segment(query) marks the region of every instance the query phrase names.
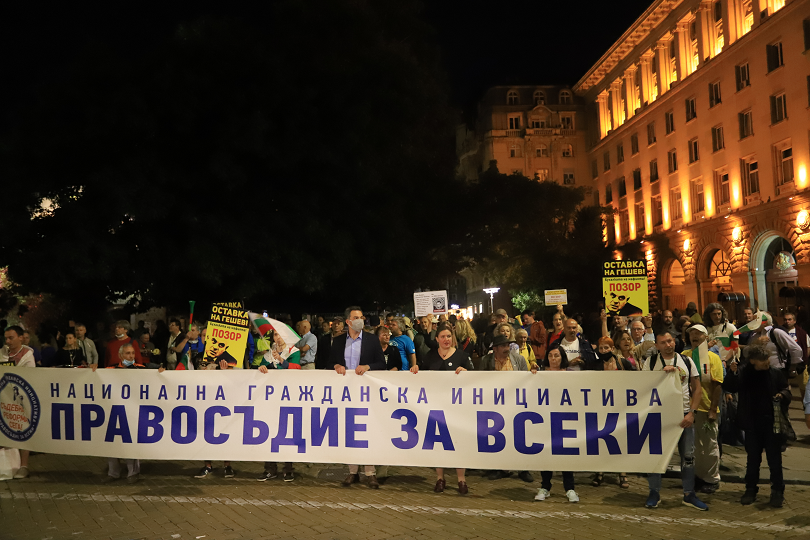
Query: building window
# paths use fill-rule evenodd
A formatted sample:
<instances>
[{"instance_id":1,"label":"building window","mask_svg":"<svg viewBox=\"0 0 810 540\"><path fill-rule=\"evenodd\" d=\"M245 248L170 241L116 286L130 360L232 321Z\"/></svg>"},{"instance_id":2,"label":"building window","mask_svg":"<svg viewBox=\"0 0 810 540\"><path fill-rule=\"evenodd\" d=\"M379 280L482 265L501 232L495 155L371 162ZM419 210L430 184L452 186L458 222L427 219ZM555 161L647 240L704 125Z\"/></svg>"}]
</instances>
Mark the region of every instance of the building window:
<instances>
[{"instance_id":1,"label":"building window","mask_svg":"<svg viewBox=\"0 0 810 540\"><path fill-rule=\"evenodd\" d=\"M617 154L617 164L625 162L624 161L624 159L623 144L619 143L616 148Z\"/></svg>"},{"instance_id":2,"label":"building window","mask_svg":"<svg viewBox=\"0 0 810 540\"><path fill-rule=\"evenodd\" d=\"M519 97L517 91L512 90L507 93L507 105L519 105Z\"/></svg>"},{"instance_id":3,"label":"building window","mask_svg":"<svg viewBox=\"0 0 810 540\"><path fill-rule=\"evenodd\" d=\"M629 213L627 209L625 209L620 211L619 215L620 217L620 231L622 237L629 238Z\"/></svg>"},{"instance_id":4,"label":"building window","mask_svg":"<svg viewBox=\"0 0 810 540\"><path fill-rule=\"evenodd\" d=\"M808 97L808 107L810 107L810 76L808 76L807 79Z\"/></svg>"},{"instance_id":5,"label":"building window","mask_svg":"<svg viewBox=\"0 0 810 540\"><path fill-rule=\"evenodd\" d=\"M668 152L668 172L671 174L678 170L677 155L676 151L677 150L673 149Z\"/></svg>"},{"instance_id":6,"label":"building window","mask_svg":"<svg viewBox=\"0 0 810 540\"><path fill-rule=\"evenodd\" d=\"M635 168L632 173L633 177L633 187L634 191L640 190L642 186L642 181L641 172L640 168ZM650 163L651 177L652 182L653 174L652 176L653 165L654 161ZM656 164L656 174L657 172L657 162Z\"/></svg>"},{"instance_id":7,"label":"building window","mask_svg":"<svg viewBox=\"0 0 810 540\"><path fill-rule=\"evenodd\" d=\"M667 135L673 132L675 128L674 125L674 111L666 111L665 114L665 131Z\"/></svg>"},{"instance_id":8,"label":"building window","mask_svg":"<svg viewBox=\"0 0 810 540\"><path fill-rule=\"evenodd\" d=\"M772 1L768 3L772 5L771 6L770 14L772 14L779 10L785 6L786 0L770 0Z\"/></svg>"},{"instance_id":9,"label":"building window","mask_svg":"<svg viewBox=\"0 0 810 540\"><path fill-rule=\"evenodd\" d=\"M643 235L645 231L646 227L646 220L644 202L640 202L635 205L636 213L635 212L636 224L635 222L637 235Z\"/></svg>"},{"instance_id":10,"label":"building window","mask_svg":"<svg viewBox=\"0 0 810 540\"><path fill-rule=\"evenodd\" d=\"M744 63L736 66L735 69L736 83L737 91L739 91L746 87L750 86L750 80L749 67L748 63Z\"/></svg>"},{"instance_id":11,"label":"building window","mask_svg":"<svg viewBox=\"0 0 810 540\"><path fill-rule=\"evenodd\" d=\"M592 173L592 178L597 178L599 174L598 169L598 163L595 159L591 161Z\"/></svg>"},{"instance_id":12,"label":"building window","mask_svg":"<svg viewBox=\"0 0 810 540\"><path fill-rule=\"evenodd\" d=\"M574 129L574 118L572 114L560 114L561 129L567 129L569 130Z\"/></svg>"},{"instance_id":13,"label":"building window","mask_svg":"<svg viewBox=\"0 0 810 540\"><path fill-rule=\"evenodd\" d=\"M726 168L715 171L715 198L716 206L722 206L730 203L730 192L729 175Z\"/></svg>"},{"instance_id":14,"label":"building window","mask_svg":"<svg viewBox=\"0 0 810 540\"><path fill-rule=\"evenodd\" d=\"M662 225L663 223L662 199L660 195L656 195L658 196L653 196L651 200L652 204L652 223L654 227Z\"/></svg>"},{"instance_id":15,"label":"building window","mask_svg":"<svg viewBox=\"0 0 810 540\"><path fill-rule=\"evenodd\" d=\"M611 167L609 151L605 151L603 155L603 161L604 169L605 171L609 171Z\"/></svg>"},{"instance_id":16,"label":"building window","mask_svg":"<svg viewBox=\"0 0 810 540\"><path fill-rule=\"evenodd\" d=\"M671 81L674 82L679 79L678 72L678 48L677 39L670 40L669 49L669 65Z\"/></svg>"},{"instance_id":17,"label":"building window","mask_svg":"<svg viewBox=\"0 0 810 540\"><path fill-rule=\"evenodd\" d=\"M548 180L549 173L549 169L537 169L535 172L535 179L539 181L544 181Z\"/></svg>"},{"instance_id":18,"label":"building window","mask_svg":"<svg viewBox=\"0 0 810 540\"><path fill-rule=\"evenodd\" d=\"M777 185L782 185L793 182L794 178L792 148L789 141L787 143L783 143L774 147L776 160L776 173Z\"/></svg>"},{"instance_id":19,"label":"building window","mask_svg":"<svg viewBox=\"0 0 810 540\"><path fill-rule=\"evenodd\" d=\"M624 177L620 177L617 181L618 188L619 194L619 198L625 197L626 195L626 184L625 179Z\"/></svg>"},{"instance_id":20,"label":"building window","mask_svg":"<svg viewBox=\"0 0 810 540\"><path fill-rule=\"evenodd\" d=\"M712 148L714 153L725 148L724 143L724 137L723 128L721 124L712 128Z\"/></svg>"},{"instance_id":21,"label":"building window","mask_svg":"<svg viewBox=\"0 0 810 540\"><path fill-rule=\"evenodd\" d=\"M631 142L631 154L634 155L639 152L638 133L633 133L630 138ZM810 96L810 78L808 76L808 86L809 90L808 91Z\"/></svg>"},{"instance_id":22,"label":"building window","mask_svg":"<svg viewBox=\"0 0 810 540\"><path fill-rule=\"evenodd\" d=\"M613 200L612 193L612 185L608 184L605 189L605 198L606 204L608 204L612 203L612 198Z\"/></svg>"},{"instance_id":23,"label":"building window","mask_svg":"<svg viewBox=\"0 0 810 540\"><path fill-rule=\"evenodd\" d=\"M562 147L562 157L574 157L573 146L572 144L563 144Z\"/></svg>"},{"instance_id":24,"label":"building window","mask_svg":"<svg viewBox=\"0 0 810 540\"><path fill-rule=\"evenodd\" d=\"M508 121L509 129L512 130L519 130L521 125L521 119L520 115L514 115L508 117Z\"/></svg>"},{"instance_id":25,"label":"building window","mask_svg":"<svg viewBox=\"0 0 810 540\"><path fill-rule=\"evenodd\" d=\"M752 121L752 111L748 110L738 114L740 135L740 139L744 139L753 134Z\"/></svg>"},{"instance_id":26,"label":"building window","mask_svg":"<svg viewBox=\"0 0 810 540\"><path fill-rule=\"evenodd\" d=\"M532 117L531 123L531 127L537 129L543 129L547 127L547 123L545 119L533 118Z\"/></svg>"},{"instance_id":27,"label":"building window","mask_svg":"<svg viewBox=\"0 0 810 540\"><path fill-rule=\"evenodd\" d=\"M786 94L783 92L776 95L770 96L771 119L771 123L775 124L782 121L787 118L786 103Z\"/></svg>"},{"instance_id":28,"label":"building window","mask_svg":"<svg viewBox=\"0 0 810 540\"><path fill-rule=\"evenodd\" d=\"M571 104L572 98L571 93L567 90L562 90L559 95L559 102L562 106L563 105Z\"/></svg>"},{"instance_id":29,"label":"building window","mask_svg":"<svg viewBox=\"0 0 810 540\"><path fill-rule=\"evenodd\" d=\"M536 151L536 157L543 158L547 158L548 156L548 148L546 144L541 143L537 146Z\"/></svg>"},{"instance_id":30,"label":"building window","mask_svg":"<svg viewBox=\"0 0 810 540\"><path fill-rule=\"evenodd\" d=\"M804 46L804 50L806 51L810 50L810 18L803 20L803 26Z\"/></svg>"},{"instance_id":31,"label":"building window","mask_svg":"<svg viewBox=\"0 0 810 540\"><path fill-rule=\"evenodd\" d=\"M696 109L696 105L695 98L689 98L685 100L686 120L688 122L696 118L697 116Z\"/></svg>"},{"instance_id":32,"label":"building window","mask_svg":"<svg viewBox=\"0 0 810 540\"><path fill-rule=\"evenodd\" d=\"M689 151L689 164L693 163L699 160L699 146L697 138L694 138L689 141L688 145Z\"/></svg>"},{"instance_id":33,"label":"building window","mask_svg":"<svg viewBox=\"0 0 810 540\"><path fill-rule=\"evenodd\" d=\"M783 51L781 42L775 42L777 43L770 44L766 46L767 60L767 69L769 73L778 68L784 65Z\"/></svg>"},{"instance_id":34,"label":"building window","mask_svg":"<svg viewBox=\"0 0 810 540\"><path fill-rule=\"evenodd\" d=\"M680 188L675 188L671 190L670 201L670 213L673 220L677 220L682 219L682 201L681 192Z\"/></svg>"},{"instance_id":35,"label":"building window","mask_svg":"<svg viewBox=\"0 0 810 540\"><path fill-rule=\"evenodd\" d=\"M715 49L714 54L716 55L721 53L724 46L723 21L722 14L722 3L718 1L714 3L714 20L715 22L714 27Z\"/></svg>"},{"instance_id":36,"label":"building window","mask_svg":"<svg viewBox=\"0 0 810 540\"><path fill-rule=\"evenodd\" d=\"M513 158L518 158L522 157L522 150L520 146L518 145L511 145L510 148L510 157Z\"/></svg>"},{"instance_id":37,"label":"building window","mask_svg":"<svg viewBox=\"0 0 810 540\"><path fill-rule=\"evenodd\" d=\"M647 126L648 145L653 145L656 141L655 127L655 123L654 122L650 122Z\"/></svg>"},{"instance_id":38,"label":"building window","mask_svg":"<svg viewBox=\"0 0 810 540\"><path fill-rule=\"evenodd\" d=\"M710 108L711 108L721 103L721 95L720 82L709 83L709 98Z\"/></svg>"},{"instance_id":39,"label":"building window","mask_svg":"<svg viewBox=\"0 0 810 540\"><path fill-rule=\"evenodd\" d=\"M753 0L742 0L741 8L742 20L742 31L741 35L744 35L750 32L753 26Z\"/></svg>"},{"instance_id":40,"label":"building window","mask_svg":"<svg viewBox=\"0 0 810 540\"><path fill-rule=\"evenodd\" d=\"M758 163L755 158L740 159L741 167L741 174L744 196L748 197L759 193Z\"/></svg>"},{"instance_id":41,"label":"building window","mask_svg":"<svg viewBox=\"0 0 810 540\"><path fill-rule=\"evenodd\" d=\"M564 185L574 185L575 183L574 170L572 169L565 169L563 173L563 181Z\"/></svg>"},{"instance_id":42,"label":"building window","mask_svg":"<svg viewBox=\"0 0 810 540\"><path fill-rule=\"evenodd\" d=\"M691 200L692 216L694 217L704 212L705 210L705 199L702 179L699 178L691 181Z\"/></svg>"},{"instance_id":43,"label":"building window","mask_svg":"<svg viewBox=\"0 0 810 540\"><path fill-rule=\"evenodd\" d=\"M544 92L538 90L534 92L533 98L535 106L540 105L545 105L545 96Z\"/></svg>"}]
</instances>

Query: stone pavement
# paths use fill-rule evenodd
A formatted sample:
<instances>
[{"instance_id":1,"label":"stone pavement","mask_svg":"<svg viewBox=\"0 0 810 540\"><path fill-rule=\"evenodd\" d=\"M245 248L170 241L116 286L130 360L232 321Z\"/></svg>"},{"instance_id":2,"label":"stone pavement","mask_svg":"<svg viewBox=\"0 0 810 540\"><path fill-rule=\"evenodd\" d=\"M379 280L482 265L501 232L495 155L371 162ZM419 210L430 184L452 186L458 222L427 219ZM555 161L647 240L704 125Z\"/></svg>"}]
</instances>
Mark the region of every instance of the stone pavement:
<instances>
[{"instance_id":1,"label":"stone pavement","mask_svg":"<svg viewBox=\"0 0 810 540\"><path fill-rule=\"evenodd\" d=\"M203 480L192 478L202 464L188 461L142 461L142 481L131 486L122 481L102 485L107 462L103 458L40 454L31 457L31 478L0 483L0 540L255 539L526 539L687 539L716 540L733 539L810 538L810 466L810 431L804 428L800 403L794 402L790 413L801 439L785 452L786 504L781 510L767 506L769 491L765 469L758 503L744 508L738 502L744 487L736 482L744 473L744 451L726 447L722 488L704 499L711 507L706 513L682 506L679 479L664 478L661 507L652 511L642 507L648 490L644 477L630 476L630 490L618 488L615 475L606 475L606 483L597 488L591 487L588 473L577 474L578 505L566 502L559 476L555 476L551 498L543 502L532 501L540 480L528 485L514 477L489 482L477 472L468 473L469 496L458 496L453 475L447 473L448 489L444 494L433 494L434 471L423 468L390 467L389 478L378 491L358 484L346 489L339 484L346 471L341 465L296 464L296 482L286 483L279 478L265 482L255 480L263 468L260 462L235 462L236 478L223 479L221 463L215 463L215 476Z\"/></svg>"}]
</instances>

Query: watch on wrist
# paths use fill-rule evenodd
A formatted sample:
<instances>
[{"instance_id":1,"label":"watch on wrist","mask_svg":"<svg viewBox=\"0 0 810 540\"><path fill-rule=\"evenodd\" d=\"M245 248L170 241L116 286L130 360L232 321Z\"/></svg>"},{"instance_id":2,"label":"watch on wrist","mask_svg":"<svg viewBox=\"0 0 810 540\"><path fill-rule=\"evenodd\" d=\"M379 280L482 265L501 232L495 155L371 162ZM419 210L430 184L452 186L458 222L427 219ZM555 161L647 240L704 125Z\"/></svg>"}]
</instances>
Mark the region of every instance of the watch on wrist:
<instances>
[{"instance_id":1,"label":"watch on wrist","mask_svg":"<svg viewBox=\"0 0 810 540\"><path fill-rule=\"evenodd\" d=\"M696 416L698 412L698 410L692 410L693 415Z\"/></svg>"}]
</instances>

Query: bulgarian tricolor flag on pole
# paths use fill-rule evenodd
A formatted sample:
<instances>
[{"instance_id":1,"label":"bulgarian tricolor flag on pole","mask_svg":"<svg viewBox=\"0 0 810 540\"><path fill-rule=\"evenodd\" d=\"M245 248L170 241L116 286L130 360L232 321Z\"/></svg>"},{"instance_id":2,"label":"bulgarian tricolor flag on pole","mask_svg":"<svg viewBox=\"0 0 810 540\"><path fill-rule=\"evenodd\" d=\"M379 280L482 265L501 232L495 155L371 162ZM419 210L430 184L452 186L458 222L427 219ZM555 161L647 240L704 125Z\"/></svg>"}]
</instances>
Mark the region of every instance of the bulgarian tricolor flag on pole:
<instances>
[{"instance_id":1,"label":"bulgarian tricolor flag on pole","mask_svg":"<svg viewBox=\"0 0 810 540\"><path fill-rule=\"evenodd\" d=\"M279 334L283 340L286 346L285 354L285 358L297 351L295 344L299 342L301 338L292 328L282 322L250 311L249 318L263 338L268 332L272 331Z\"/></svg>"},{"instance_id":2,"label":"bulgarian tricolor flag on pole","mask_svg":"<svg viewBox=\"0 0 810 540\"><path fill-rule=\"evenodd\" d=\"M758 330L762 324L767 321L767 316L761 312L757 312L754 319L733 333L734 338L739 339L740 334L743 333Z\"/></svg>"},{"instance_id":3,"label":"bulgarian tricolor flag on pole","mask_svg":"<svg viewBox=\"0 0 810 540\"><path fill-rule=\"evenodd\" d=\"M178 362L175 369L178 370L194 370L193 362L190 361L188 353L184 353Z\"/></svg>"}]
</instances>

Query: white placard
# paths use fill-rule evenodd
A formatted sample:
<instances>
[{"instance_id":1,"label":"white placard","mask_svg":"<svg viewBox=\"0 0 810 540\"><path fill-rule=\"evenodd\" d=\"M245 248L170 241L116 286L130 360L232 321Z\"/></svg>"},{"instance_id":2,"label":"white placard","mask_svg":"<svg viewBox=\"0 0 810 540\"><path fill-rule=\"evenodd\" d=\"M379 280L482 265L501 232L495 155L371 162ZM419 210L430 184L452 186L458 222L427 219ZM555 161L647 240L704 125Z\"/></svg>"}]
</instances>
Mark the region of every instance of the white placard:
<instances>
[{"instance_id":1,"label":"white placard","mask_svg":"<svg viewBox=\"0 0 810 540\"><path fill-rule=\"evenodd\" d=\"M545 290L545 304L548 306L567 305L567 289L559 289L555 290Z\"/></svg>"},{"instance_id":2,"label":"white placard","mask_svg":"<svg viewBox=\"0 0 810 540\"><path fill-rule=\"evenodd\" d=\"M427 315L433 315L446 314L448 310L448 299L446 289L439 291L431 291L414 293L415 316L420 317Z\"/></svg>"}]
</instances>

